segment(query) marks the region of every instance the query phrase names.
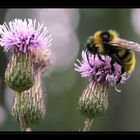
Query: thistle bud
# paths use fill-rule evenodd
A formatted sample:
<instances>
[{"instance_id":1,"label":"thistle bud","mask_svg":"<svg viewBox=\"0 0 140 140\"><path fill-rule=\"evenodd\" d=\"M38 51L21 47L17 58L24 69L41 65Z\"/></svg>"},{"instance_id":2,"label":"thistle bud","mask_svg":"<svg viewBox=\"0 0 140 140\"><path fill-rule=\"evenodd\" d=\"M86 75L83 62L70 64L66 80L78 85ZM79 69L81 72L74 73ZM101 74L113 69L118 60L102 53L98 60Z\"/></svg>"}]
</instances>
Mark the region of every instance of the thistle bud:
<instances>
[{"instance_id":1,"label":"thistle bud","mask_svg":"<svg viewBox=\"0 0 140 140\"><path fill-rule=\"evenodd\" d=\"M49 47L47 46L48 47L40 48L36 48L31 51L31 57L33 61L34 69L35 67L35 72L39 70L42 71L45 69L43 68L49 68L47 67L51 64L50 57L51 51Z\"/></svg>"},{"instance_id":2,"label":"thistle bud","mask_svg":"<svg viewBox=\"0 0 140 140\"><path fill-rule=\"evenodd\" d=\"M17 93L15 97L14 103L11 109L11 113L15 121L19 122L19 118L21 117L19 113L22 113L22 115L24 122L26 126L26 128L32 128L40 123L45 117L45 106L45 98L42 85L42 77L40 72L38 72L35 78L35 82L32 88L26 91L20 96L19 97Z\"/></svg>"},{"instance_id":3,"label":"thistle bud","mask_svg":"<svg viewBox=\"0 0 140 140\"><path fill-rule=\"evenodd\" d=\"M7 83L9 87L19 93L23 92L23 91L27 90L33 86L34 80L34 72L32 63L30 54L29 52L27 53L23 53L19 51L15 52L14 52L7 66L7 68L5 72L5 82Z\"/></svg>"},{"instance_id":4,"label":"thistle bud","mask_svg":"<svg viewBox=\"0 0 140 140\"><path fill-rule=\"evenodd\" d=\"M78 107L78 108L82 115L86 117L87 118L91 119L94 118L94 119L103 115L107 109L108 105L108 88L107 84L102 82L103 83L99 83L95 82L93 81L94 80L90 81L87 87L84 91L79 100Z\"/></svg>"}]
</instances>

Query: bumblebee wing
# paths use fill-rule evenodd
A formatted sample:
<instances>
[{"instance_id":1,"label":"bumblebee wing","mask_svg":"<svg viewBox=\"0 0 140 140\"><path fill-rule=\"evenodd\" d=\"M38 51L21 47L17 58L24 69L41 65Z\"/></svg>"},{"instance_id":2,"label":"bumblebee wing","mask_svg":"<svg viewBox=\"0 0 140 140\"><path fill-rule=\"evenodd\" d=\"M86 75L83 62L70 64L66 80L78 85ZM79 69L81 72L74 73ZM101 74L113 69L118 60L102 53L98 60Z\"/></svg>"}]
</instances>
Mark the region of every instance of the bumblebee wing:
<instances>
[{"instance_id":1,"label":"bumblebee wing","mask_svg":"<svg viewBox=\"0 0 140 140\"><path fill-rule=\"evenodd\" d=\"M117 39L114 41L113 41L112 45L116 45L123 48L128 49L135 51L140 52L140 44L136 43L137 42L130 41L123 39L119 38Z\"/></svg>"}]
</instances>

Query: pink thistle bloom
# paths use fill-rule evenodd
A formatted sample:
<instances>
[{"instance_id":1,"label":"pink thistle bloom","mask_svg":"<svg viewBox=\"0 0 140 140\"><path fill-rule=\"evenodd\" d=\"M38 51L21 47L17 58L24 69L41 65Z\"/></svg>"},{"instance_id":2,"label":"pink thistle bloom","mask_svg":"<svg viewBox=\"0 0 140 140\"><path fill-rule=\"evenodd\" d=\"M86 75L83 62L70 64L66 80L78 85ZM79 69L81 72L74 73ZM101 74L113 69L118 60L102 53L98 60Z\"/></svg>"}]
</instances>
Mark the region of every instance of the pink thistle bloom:
<instances>
[{"instance_id":1,"label":"pink thistle bloom","mask_svg":"<svg viewBox=\"0 0 140 140\"><path fill-rule=\"evenodd\" d=\"M121 91L116 88L116 85L118 82L119 81L119 83L125 83L125 81L131 76L125 73L123 74L121 74L121 66L119 64L115 63L114 66L114 72L112 72L111 66L110 61L111 63L111 58L108 56L101 55L101 58L106 61L105 62L101 61L98 57L97 55L88 54L89 60L88 62L87 56L85 51L82 51L81 57L82 55L82 59L81 61L77 59L78 64L75 63L75 71L76 71L80 72L81 76L86 78L90 78L94 80L94 81L101 82L101 81L106 82L112 86L114 86L117 91L119 92ZM122 80L119 80L120 78Z\"/></svg>"},{"instance_id":2,"label":"pink thistle bloom","mask_svg":"<svg viewBox=\"0 0 140 140\"><path fill-rule=\"evenodd\" d=\"M6 23L2 24L4 25L0 25L0 33L1 37L0 40L0 44L4 49L4 51L8 51L11 48L16 48L20 51L26 53L27 51L31 51L35 48L41 48L48 47L52 44L50 44L51 40L52 40L51 35L47 35L48 33L47 27L46 27L42 24L36 22L36 20L28 19L29 20L23 19L25 20L20 19L16 19L12 21L11 20L8 24Z\"/></svg>"}]
</instances>

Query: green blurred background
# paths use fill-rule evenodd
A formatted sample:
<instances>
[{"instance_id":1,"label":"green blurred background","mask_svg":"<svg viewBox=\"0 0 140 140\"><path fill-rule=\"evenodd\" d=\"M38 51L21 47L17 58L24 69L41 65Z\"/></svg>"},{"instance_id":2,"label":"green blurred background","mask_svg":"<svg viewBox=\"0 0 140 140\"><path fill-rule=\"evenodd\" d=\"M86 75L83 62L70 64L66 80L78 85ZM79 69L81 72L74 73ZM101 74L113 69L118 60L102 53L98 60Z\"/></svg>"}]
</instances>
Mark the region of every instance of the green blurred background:
<instances>
[{"instance_id":1,"label":"green blurred background","mask_svg":"<svg viewBox=\"0 0 140 140\"><path fill-rule=\"evenodd\" d=\"M68 11L70 17L71 28L65 28L64 32L70 32L70 33L67 39L69 40L73 37L71 31L72 30L74 32L78 42L76 48L77 46L77 52L73 55L72 51L62 59L70 59L67 63L59 65L59 61L55 61L55 66L51 68L48 75L45 79L45 86L47 90L47 94L46 98L47 102L47 109L46 120L37 127L32 130L39 131L75 131L82 130L84 123L84 119L78 111L77 108L77 104L80 96L83 90L86 86L86 80L81 77L79 73L74 71L74 63L76 58L80 58L81 53L84 44L88 36L92 34L98 30L104 30L111 29L115 30L119 33L121 37L126 39L135 41L140 43L140 9L63 9L63 13ZM136 52L137 63L136 68L129 80L124 84L120 85L119 87L122 91L121 93L117 93L114 89L111 88L109 94L109 104L108 109L104 115L98 119L94 120L92 130L97 131L125 131L130 130L135 131L140 130L140 89L139 85L140 79L140 74L139 70L140 64L140 54ZM6 92L11 92L3 82L4 78L4 73L6 66L8 57L3 53L3 49L0 48L0 112L0 131L19 131L19 127L17 123L11 118L9 111L8 104L10 96L8 98L8 94L14 94ZM13 20L15 18L33 18L40 9L33 9L31 17L30 9L0 9L0 25L5 21ZM68 52L62 48L56 48L51 52L56 51L55 54L61 54L60 51ZM50 23L47 29L51 28L50 33L52 29L57 28ZM54 20L54 16L49 15L49 19ZM53 12L57 14L54 9L48 9ZM69 13L73 11L76 12L76 15ZM61 14L56 15L61 19ZM75 25L75 30L71 27ZM74 44L71 40L69 44ZM39 17L41 22L41 14ZM61 44L64 42L60 40ZM56 11L62 10L61 8ZM77 20L75 24L74 20ZM71 45L67 46L71 48ZM47 12L45 13L47 17ZM55 37L54 40L55 43Z\"/></svg>"}]
</instances>

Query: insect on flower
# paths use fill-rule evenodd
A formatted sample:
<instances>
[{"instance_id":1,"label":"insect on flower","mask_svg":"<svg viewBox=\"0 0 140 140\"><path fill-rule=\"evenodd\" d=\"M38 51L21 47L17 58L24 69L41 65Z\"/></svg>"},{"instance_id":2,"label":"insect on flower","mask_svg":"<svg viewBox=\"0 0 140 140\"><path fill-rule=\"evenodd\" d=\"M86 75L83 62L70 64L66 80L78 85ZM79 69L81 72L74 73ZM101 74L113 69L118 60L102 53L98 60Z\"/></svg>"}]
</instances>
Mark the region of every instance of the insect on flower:
<instances>
[{"instance_id":1,"label":"insect on flower","mask_svg":"<svg viewBox=\"0 0 140 140\"><path fill-rule=\"evenodd\" d=\"M115 63L114 66L114 72L112 72L111 63L111 57L102 55L101 56L102 61L97 55L89 54L88 53L88 58L86 51L82 51L82 59L81 61L77 59L77 61L79 64L79 65L75 63L75 70L79 72L80 72L81 76L87 78L94 80L92 81L101 82L105 82L111 85L112 87L113 85L118 92L120 92L121 91L116 88L116 84L117 84L119 79L121 79L119 83L125 83L125 82L130 76L131 75L126 73L122 74L121 73L121 66L119 64Z\"/></svg>"},{"instance_id":2,"label":"insect on flower","mask_svg":"<svg viewBox=\"0 0 140 140\"><path fill-rule=\"evenodd\" d=\"M97 54L100 60L103 61L101 58L101 55L107 55L111 57L111 61L110 61L112 72L115 69L114 64L117 63L121 66L121 74L128 73L126 74L131 74L133 71L135 67L136 61L135 55L134 51L140 52L140 44L138 44L138 43L123 39L119 37L118 33L112 30L107 30L109 31L98 31L93 34L93 35L89 37L86 43L87 53L96 54ZM119 83L121 79L119 79L118 82Z\"/></svg>"}]
</instances>

